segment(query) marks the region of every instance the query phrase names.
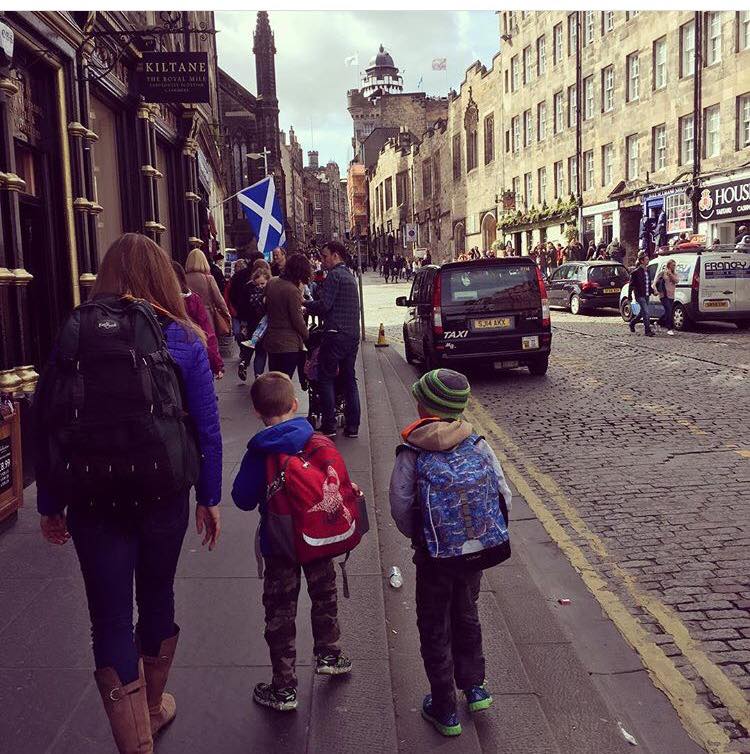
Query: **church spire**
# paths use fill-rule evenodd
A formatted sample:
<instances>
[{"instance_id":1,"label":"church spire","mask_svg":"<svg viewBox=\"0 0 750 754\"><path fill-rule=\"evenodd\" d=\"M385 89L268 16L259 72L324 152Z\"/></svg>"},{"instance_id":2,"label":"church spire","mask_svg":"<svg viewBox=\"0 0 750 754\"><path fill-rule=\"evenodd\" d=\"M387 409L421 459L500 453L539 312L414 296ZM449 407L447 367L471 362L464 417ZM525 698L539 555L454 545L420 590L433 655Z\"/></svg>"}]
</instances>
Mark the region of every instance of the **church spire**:
<instances>
[{"instance_id":1,"label":"church spire","mask_svg":"<svg viewBox=\"0 0 750 754\"><path fill-rule=\"evenodd\" d=\"M270 26L267 11L258 11L254 36L254 43L253 50L256 60L256 70L257 92L258 97L274 101L276 100L275 64L274 59L276 52L273 33Z\"/></svg>"}]
</instances>

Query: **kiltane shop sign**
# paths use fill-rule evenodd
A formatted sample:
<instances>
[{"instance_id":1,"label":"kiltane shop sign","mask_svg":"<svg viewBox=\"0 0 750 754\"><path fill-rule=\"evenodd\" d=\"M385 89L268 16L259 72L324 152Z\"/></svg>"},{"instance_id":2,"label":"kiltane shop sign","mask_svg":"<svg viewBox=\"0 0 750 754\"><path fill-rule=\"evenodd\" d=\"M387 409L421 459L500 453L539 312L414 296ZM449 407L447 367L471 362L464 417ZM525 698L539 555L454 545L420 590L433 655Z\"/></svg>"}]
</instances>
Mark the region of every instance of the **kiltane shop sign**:
<instances>
[{"instance_id":1,"label":"kiltane shop sign","mask_svg":"<svg viewBox=\"0 0 750 754\"><path fill-rule=\"evenodd\" d=\"M141 81L140 92L147 102L177 102L190 103L209 102L209 77L208 52L145 52L143 56L141 66Z\"/></svg>"},{"instance_id":2,"label":"kiltane shop sign","mask_svg":"<svg viewBox=\"0 0 750 754\"><path fill-rule=\"evenodd\" d=\"M706 187L701 190L698 199L698 209L700 221L708 221L746 215L750 214L750 179L742 179Z\"/></svg>"}]
</instances>

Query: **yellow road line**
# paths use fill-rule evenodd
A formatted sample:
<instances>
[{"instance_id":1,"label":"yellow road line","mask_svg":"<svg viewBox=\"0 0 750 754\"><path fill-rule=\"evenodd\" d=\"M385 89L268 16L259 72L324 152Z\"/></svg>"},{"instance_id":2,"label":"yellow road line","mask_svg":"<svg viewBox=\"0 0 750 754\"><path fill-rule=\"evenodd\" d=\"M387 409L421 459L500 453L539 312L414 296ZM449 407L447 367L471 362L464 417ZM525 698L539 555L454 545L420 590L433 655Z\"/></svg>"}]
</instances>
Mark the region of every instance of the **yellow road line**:
<instances>
[{"instance_id":1,"label":"yellow road line","mask_svg":"<svg viewBox=\"0 0 750 754\"><path fill-rule=\"evenodd\" d=\"M639 654L652 680L669 698L689 735L712 754L724 754L732 741L698 698L694 687L683 675L671 659L658 647L616 594L609 589L605 580L590 563L583 552L573 541L542 500L531 488L521 472L500 449L495 448L508 475L542 524L581 576L589 589L624 637ZM656 598L638 588L633 578L616 564L614 571L634 600L661 623L710 690L714 692L735 719L746 728L750 722L750 708L742 692L696 645L685 626L673 612ZM574 530L586 540L595 552L605 559L609 557L603 542L586 524L568 502L557 483L524 458L522 463L527 473L551 495ZM493 434L507 447L518 452L518 446L498 425L476 401L472 400L467 417L480 433Z\"/></svg>"}]
</instances>

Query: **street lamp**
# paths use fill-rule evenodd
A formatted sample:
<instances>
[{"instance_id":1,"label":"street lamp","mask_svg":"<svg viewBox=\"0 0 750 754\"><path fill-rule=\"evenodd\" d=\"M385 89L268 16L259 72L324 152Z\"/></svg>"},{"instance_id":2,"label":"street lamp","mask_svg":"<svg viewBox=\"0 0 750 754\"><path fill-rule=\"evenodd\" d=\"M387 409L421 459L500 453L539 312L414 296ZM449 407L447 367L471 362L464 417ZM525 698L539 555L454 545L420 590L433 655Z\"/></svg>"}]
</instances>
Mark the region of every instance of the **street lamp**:
<instances>
[{"instance_id":1,"label":"street lamp","mask_svg":"<svg viewBox=\"0 0 750 754\"><path fill-rule=\"evenodd\" d=\"M272 153L266 148L264 147L263 151L259 153L258 152L252 153L247 153L247 158L252 159L263 159L264 163L264 176L268 176L268 155Z\"/></svg>"}]
</instances>

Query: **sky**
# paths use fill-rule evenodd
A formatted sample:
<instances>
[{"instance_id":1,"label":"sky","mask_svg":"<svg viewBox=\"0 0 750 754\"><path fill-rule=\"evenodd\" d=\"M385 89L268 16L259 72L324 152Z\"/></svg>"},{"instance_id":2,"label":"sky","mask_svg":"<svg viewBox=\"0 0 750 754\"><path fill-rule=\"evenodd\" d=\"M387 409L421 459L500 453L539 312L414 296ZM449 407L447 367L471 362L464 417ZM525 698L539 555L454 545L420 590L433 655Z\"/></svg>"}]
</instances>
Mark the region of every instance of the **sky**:
<instances>
[{"instance_id":1,"label":"sky","mask_svg":"<svg viewBox=\"0 0 750 754\"><path fill-rule=\"evenodd\" d=\"M352 157L352 122L347 110L346 91L359 86L359 76L382 44L390 52L404 79L404 91L418 91L421 77L421 90L432 95L445 95L450 88L458 89L468 67L477 59L488 66L499 48L497 16L491 11L269 11L269 20L275 36L277 93L280 110L280 128L286 132L293 125L307 162L307 151L318 149L321 165L330 160L338 162L343 176ZM251 92L256 93L255 63L252 51L252 37L256 20L256 11L216 11L215 16L219 66ZM447 57L447 72L431 70L432 59ZM360 67L346 67L343 60L357 53Z\"/></svg>"}]
</instances>

